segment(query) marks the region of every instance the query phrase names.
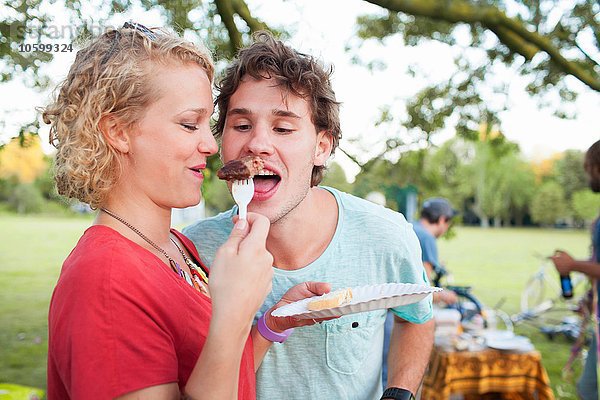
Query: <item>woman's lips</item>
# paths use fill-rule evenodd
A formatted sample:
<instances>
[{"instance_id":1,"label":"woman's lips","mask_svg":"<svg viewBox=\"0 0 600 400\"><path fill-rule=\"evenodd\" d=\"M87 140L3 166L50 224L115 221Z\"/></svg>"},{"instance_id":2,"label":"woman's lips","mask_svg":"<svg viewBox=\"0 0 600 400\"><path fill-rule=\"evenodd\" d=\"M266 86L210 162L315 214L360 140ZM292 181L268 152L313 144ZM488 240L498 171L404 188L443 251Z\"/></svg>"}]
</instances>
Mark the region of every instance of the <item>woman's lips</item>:
<instances>
[{"instance_id":1,"label":"woman's lips","mask_svg":"<svg viewBox=\"0 0 600 400\"><path fill-rule=\"evenodd\" d=\"M196 178L203 180L204 178L202 170L206 167L206 164L202 164L188 168Z\"/></svg>"},{"instance_id":2,"label":"woman's lips","mask_svg":"<svg viewBox=\"0 0 600 400\"><path fill-rule=\"evenodd\" d=\"M190 169L190 171L194 177L199 178L197 179L203 180L204 178L202 171L199 171Z\"/></svg>"}]
</instances>

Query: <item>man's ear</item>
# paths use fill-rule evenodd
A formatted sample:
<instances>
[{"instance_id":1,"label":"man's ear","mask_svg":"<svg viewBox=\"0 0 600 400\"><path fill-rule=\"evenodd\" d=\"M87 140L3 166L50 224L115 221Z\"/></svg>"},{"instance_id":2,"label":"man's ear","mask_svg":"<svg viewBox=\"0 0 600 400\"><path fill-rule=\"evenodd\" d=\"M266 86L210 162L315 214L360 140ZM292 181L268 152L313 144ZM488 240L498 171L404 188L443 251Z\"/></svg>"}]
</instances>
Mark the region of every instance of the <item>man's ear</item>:
<instances>
[{"instance_id":1,"label":"man's ear","mask_svg":"<svg viewBox=\"0 0 600 400\"><path fill-rule=\"evenodd\" d=\"M333 146L333 137L327 130L323 130L317 133L317 140L315 150L314 166L324 166L331 154Z\"/></svg>"},{"instance_id":2,"label":"man's ear","mask_svg":"<svg viewBox=\"0 0 600 400\"><path fill-rule=\"evenodd\" d=\"M99 128L107 142L114 148L124 154L130 153L130 145L129 136L117 119L113 116L109 115L104 115L99 122Z\"/></svg>"}]
</instances>

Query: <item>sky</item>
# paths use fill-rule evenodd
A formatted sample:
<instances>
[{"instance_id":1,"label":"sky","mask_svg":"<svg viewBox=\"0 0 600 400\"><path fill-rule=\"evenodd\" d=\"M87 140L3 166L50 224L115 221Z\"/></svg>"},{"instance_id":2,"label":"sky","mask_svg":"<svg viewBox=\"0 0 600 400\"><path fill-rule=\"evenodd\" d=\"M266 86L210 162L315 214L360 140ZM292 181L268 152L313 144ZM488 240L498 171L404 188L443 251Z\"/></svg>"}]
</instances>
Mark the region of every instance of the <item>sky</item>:
<instances>
[{"instance_id":1,"label":"sky","mask_svg":"<svg viewBox=\"0 0 600 400\"><path fill-rule=\"evenodd\" d=\"M314 55L334 67L333 84L338 100L342 102L341 115L343 137L340 146L364 161L375 155L385 138L396 135L399 131L389 131L390 127L378 128L374 126L382 106L389 104L397 113L402 113L404 103L422 87L424 80L408 76L405 71L408 64L415 64L430 79L443 79L451 68L456 50L438 43L415 47L405 47L397 37L386 41L384 46L368 42L360 51L361 57L367 60L379 59L385 62L387 69L370 72L365 68L351 63L352 54L345 51L346 45L355 43L355 20L358 15L378 12L381 8L360 0L315 0L274 2L267 0L247 0L252 11L271 26L282 25L293 32L288 43L300 51ZM537 160L568 149L585 150L600 137L600 126L597 115L600 110L600 95L571 79L580 93L578 100L571 108L577 111L577 117L570 120L562 120L553 116L550 109L540 109L537 103L524 92L525 81L517 76L509 76L511 83L509 90L509 109L501 114L502 130L508 139L518 143L525 157ZM4 126L0 126L0 140L5 141L18 132L18 128L32 118L34 107L43 105L49 100L50 90L38 92L27 87L18 80L0 86L0 120L4 120ZM136 8L111 18L115 26L132 19L149 26L159 26L164 23L158 11L145 12ZM55 61L43 69L56 84L63 79L74 57L74 53L56 53ZM333 159L342 165L351 180L359 168L338 151ZM53 11L56 25L69 26L65 13ZM454 135L452 129L447 129L437 136L435 143L440 144ZM54 43L70 43L71 37L56 39ZM47 127L40 132L43 139L47 138Z\"/></svg>"}]
</instances>

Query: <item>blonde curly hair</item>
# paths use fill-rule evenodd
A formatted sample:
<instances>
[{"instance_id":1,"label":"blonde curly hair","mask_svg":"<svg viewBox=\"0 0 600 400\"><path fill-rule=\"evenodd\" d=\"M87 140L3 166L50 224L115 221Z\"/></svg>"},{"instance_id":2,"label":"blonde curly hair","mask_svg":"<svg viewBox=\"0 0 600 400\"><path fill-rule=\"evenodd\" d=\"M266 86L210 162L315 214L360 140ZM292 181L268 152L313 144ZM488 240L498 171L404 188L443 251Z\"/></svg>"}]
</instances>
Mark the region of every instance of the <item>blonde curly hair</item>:
<instances>
[{"instance_id":1,"label":"blonde curly hair","mask_svg":"<svg viewBox=\"0 0 600 400\"><path fill-rule=\"evenodd\" d=\"M44 122L50 125L50 143L57 148L55 167L55 180L58 192L62 195L88 204L94 209L99 208L105 200L108 193L121 176L121 158L119 152L107 143L99 127L100 119L111 114L126 128L130 128L140 121L144 111L156 97L156 92L149 83L153 65L194 63L203 68L212 83L214 73L214 65L210 53L203 47L192 44L175 35L162 30L150 30L140 25L128 23L123 28L109 31L94 39L76 54L76 58L66 78L57 88L58 94L53 102L44 109L42 114Z\"/></svg>"}]
</instances>

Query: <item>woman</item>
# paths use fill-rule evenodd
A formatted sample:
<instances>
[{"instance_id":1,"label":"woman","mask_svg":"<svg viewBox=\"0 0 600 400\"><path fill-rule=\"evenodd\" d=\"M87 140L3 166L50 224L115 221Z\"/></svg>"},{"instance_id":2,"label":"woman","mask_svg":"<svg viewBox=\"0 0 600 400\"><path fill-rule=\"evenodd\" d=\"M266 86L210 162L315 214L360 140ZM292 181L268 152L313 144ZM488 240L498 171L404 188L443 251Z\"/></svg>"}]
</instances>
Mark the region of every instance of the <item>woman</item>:
<instances>
[{"instance_id":1,"label":"woman","mask_svg":"<svg viewBox=\"0 0 600 400\"><path fill-rule=\"evenodd\" d=\"M44 121L51 124L51 141L56 147L56 181L59 192L101 210L65 262L49 307L48 399L150 398L155 399L251 399L255 398L254 363L258 364L270 342L261 336L275 325L275 335L297 323L287 317L259 332L250 324L271 287L272 257L264 246L269 227L268 219L251 213L246 221L238 221L230 239L219 251L210 272L200 262L194 246L184 236L170 228L171 209L196 205L200 200L200 189L207 158L218 150L208 124L213 110L211 87L214 68L208 52L167 33L150 30L139 24L126 23L122 29L108 31L79 52L54 102L44 110ZM290 289L280 304L328 291L328 285L312 283ZM253 341L257 344L256 359L253 354Z\"/></svg>"}]
</instances>

